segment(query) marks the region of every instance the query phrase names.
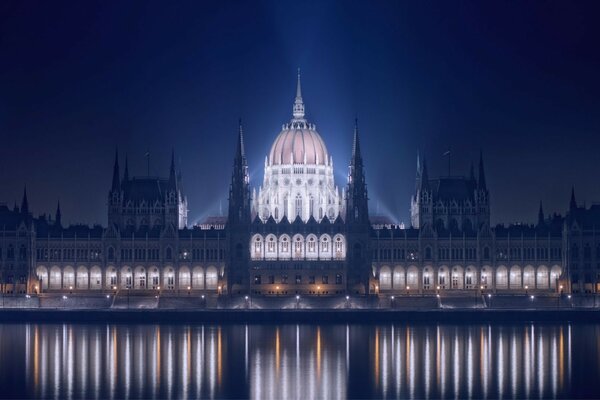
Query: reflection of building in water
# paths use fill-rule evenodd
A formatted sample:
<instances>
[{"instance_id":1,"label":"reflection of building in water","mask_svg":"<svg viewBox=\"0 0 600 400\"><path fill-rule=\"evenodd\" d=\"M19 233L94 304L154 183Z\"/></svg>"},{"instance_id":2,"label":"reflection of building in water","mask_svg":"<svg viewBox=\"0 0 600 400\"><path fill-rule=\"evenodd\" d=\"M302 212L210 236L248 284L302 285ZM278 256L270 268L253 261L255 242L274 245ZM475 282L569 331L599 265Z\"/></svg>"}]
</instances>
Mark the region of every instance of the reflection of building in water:
<instances>
[{"instance_id":1,"label":"reflection of building in water","mask_svg":"<svg viewBox=\"0 0 600 400\"><path fill-rule=\"evenodd\" d=\"M255 345L250 355L250 370L249 383L250 397L257 399L271 399L294 398L301 399L346 398L347 382L346 346L340 346L346 339L344 327L334 330L321 328L317 326L290 326L278 327L274 332L268 327L254 327L250 330Z\"/></svg>"},{"instance_id":2,"label":"reflection of building in water","mask_svg":"<svg viewBox=\"0 0 600 400\"><path fill-rule=\"evenodd\" d=\"M413 328L389 326L379 328L371 340L375 353L372 358L372 380L378 396L385 397L435 398L506 397L521 398L538 397L543 398L560 396L569 385L570 370L571 328L567 326L529 326L508 327L481 326L477 327L465 326L423 327Z\"/></svg>"},{"instance_id":3,"label":"reflection of building in water","mask_svg":"<svg viewBox=\"0 0 600 400\"><path fill-rule=\"evenodd\" d=\"M571 357L572 335L570 326L524 325L507 327L490 325L474 326L411 326L394 325L371 327L349 326L241 326L159 327L139 326L31 325L26 328L26 381L30 397L89 397L89 393L97 393L99 398L125 398L170 397L174 398L245 397L260 399L299 398L303 399L346 398L349 393L363 396L426 398L562 397L571 390Z\"/></svg>"},{"instance_id":4,"label":"reflection of building in water","mask_svg":"<svg viewBox=\"0 0 600 400\"><path fill-rule=\"evenodd\" d=\"M66 325L60 327L49 325L35 326L27 331L27 341L33 344L27 355L27 379L32 391L32 397L88 397L91 392L102 398L130 398L166 397L185 398L218 397L223 387L223 367L224 347L221 328L160 328L112 326L106 328Z\"/></svg>"}]
</instances>

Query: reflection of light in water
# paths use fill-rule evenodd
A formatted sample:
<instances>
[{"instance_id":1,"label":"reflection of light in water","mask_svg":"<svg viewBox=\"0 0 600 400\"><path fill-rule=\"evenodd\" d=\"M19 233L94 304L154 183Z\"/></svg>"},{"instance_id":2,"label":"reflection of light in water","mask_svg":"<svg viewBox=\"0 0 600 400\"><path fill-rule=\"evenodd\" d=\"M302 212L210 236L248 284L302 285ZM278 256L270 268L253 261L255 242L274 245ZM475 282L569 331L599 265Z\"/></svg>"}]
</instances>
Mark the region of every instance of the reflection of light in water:
<instances>
[{"instance_id":1,"label":"reflection of light in water","mask_svg":"<svg viewBox=\"0 0 600 400\"><path fill-rule=\"evenodd\" d=\"M558 382L558 357L557 340L556 335L552 335L551 350L551 366L550 368L551 378L552 394L554 398L557 392Z\"/></svg>"},{"instance_id":2,"label":"reflection of light in water","mask_svg":"<svg viewBox=\"0 0 600 400\"><path fill-rule=\"evenodd\" d=\"M480 355L481 362L480 371L482 384L483 394L483 398L487 398L488 394L489 377L490 357L490 341L491 337L490 330L491 329L488 325L487 336L484 332L486 330L482 327L480 330Z\"/></svg>"},{"instance_id":3,"label":"reflection of light in water","mask_svg":"<svg viewBox=\"0 0 600 400\"><path fill-rule=\"evenodd\" d=\"M544 388L545 372L545 368L544 346L543 335L540 334L538 340L539 340L538 347L538 352L537 359L538 363L537 367L538 377L538 387L539 397L542 398L544 397L544 392L543 394Z\"/></svg>"},{"instance_id":4,"label":"reflection of light in water","mask_svg":"<svg viewBox=\"0 0 600 400\"><path fill-rule=\"evenodd\" d=\"M101 361L100 356L101 358L100 351L101 345L100 332L96 331L94 343L94 371L93 375L94 379L94 391L96 395L96 398L98 398L100 393L100 369Z\"/></svg>"},{"instance_id":5,"label":"reflection of light in water","mask_svg":"<svg viewBox=\"0 0 600 400\"><path fill-rule=\"evenodd\" d=\"M388 354L387 341L384 333L382 344L382 391L384 394L387 393L388 389Z\"/></svg>"},{"instance_id":6,"label":"reflection of light in water","mask_svg":"<svg viewBox=\"0 0 600 400\"><path fill-rule=\"evenodd\" d=\"M378 373L366 375L375 397L406 397L419 398L442 397L562 397L569 388L571 353L572 328L557 326L534 327L529 325L513 328L487 326L482 328L438 326L435 331L428 327L374 327L365 334L365 327L337 326L283 326L272 330L263 326L228 327L224 328L208 327L208 341L204 341L204 328L168 327L165 341L160 340L164 329L157 326L134 328L119 326L104 327L73 325L32 325L30 329L22 329L26 336L20 344L32 346L29 350L23 350L25 373L31 397L80 398L174 397L181 398L227 397L231 376L243 379L246 375L239 359L238 373L229 374L236 366L225 364L229 357L223 357L234 339L233 349L247 349L247 395L252 398L343 398L347 396L350 360L354 360L349 338L367 339L356 343L368 346L365 352L357 354L355 359L369 363L358 368L378 368ZM161 354L166 364L161 367Z\"/></svg>"},{"instance_id":7,"label":"reflection of light in water","mask_svg":"<svg viewBox=\"0 0 600 400\"><path fill-rule=\"evenodd\" d=\"M137 397L142 397L142 390L145 384L144 379L144 371L143 367L145 366L145 356L144 345L146 341L144 337L140 337L137 343L137 363L136 367L137 375L138 394Z\"/></svg>"},{"instance_id":8,"label":"reflection of light in water","mask_svg":"<svg viewBox=\"0 0 600 400\"><path fill-rule=\"evenodd\" d=\"M472 398L474 379L474 371L473 364L474 360L473 349L473 343L472 332L469 328L467 343L467 382L468 398Z\"/></svg>"},{"instance_id":9,"label":"reflection of light in water","mask_svg":"<svg viewBox=\"0 0 600 400\"><path fill-rule=\"evenodd\" d=\"M416 368L415 364L416 360L415 353L415 342L412 334L412 330L407 330L407 340L409 344L409 352L408 350L409 358L409 366L408 370L410 375L409 380L409 387L410 397L413 398L415 397L415 380Z\"/></svg>"},{"instance_id":10,"label":"reflection of light in water","mask_svg":"<svg viewBox=\"0 0 600 400\"><path fill-rule=\"evenodd\" d=\"M461 360L459 348L459 337L457 329L455 329L454 334L453 359L454 363L453 367L454 387L454 392L457 397L460 390L460 366L461 368L460 362Z\"/></svg>"},{"instance_id":11,"label":"reflection of light in water","mask_svg":"<svg viewBox=\"0 0 600 400\"><path fill-rule=\"evenodd\" d=\"M373 367L375 385L378 385L380 381L379 370L379 327L375 327L374 348L374 369Z\"/></svg>"},{"instance_id":12,"label":"reflection of light in water","mask_svg":"<svg viewBox=\"0 0 600 400\"><path fill-rule=\"evenodd\" d=\"M497 359L498 381L498 390L499 398L503 398L504 380L504 355L503 336L501 330L498 337L498 355Z\"/></svg>"},{"instance_id":13,"label":"reflection of light in water","mask_svg":"<svg viewBox=\"0 0 600 400\"><path fill-rule=\"evenodd\" d=\"M215 388L216 384L216 352L215 333L213 329L209 333L209 356L208 365L209 383L209 387L210 397L214 397Z\"/></svg>"},{"instance_id":14,"label":"reflection of light in water","mask_svg":"<svg viewBox=\"0 0 600 400\"><path fill-rule=\"evenodd\" d=\"M167 377L167 394L170 399L173 389L173 349L172 334L170 329L167 336L167 369L166 373Z\"/></svg>"},{"instance_id":15,"label":"reflection of light in water","mask_svg":"<svg viewBox=\"0 0 600 400\"><path fill-rule=\"evenodd\" d=\"M511 365L511 384L512 394L513 398L516 398L517 386L518 382L517 381L517 376L518 372L517 365L517 338L513 331L511 343L511 357L510 361Z\"/></svg>"},{"instance_id":16,"label":"reflection of light in water","mask_svg":"<svg viewBox=\"0 0 600 400\"><path fill-rule=\"evenodd\" d=\"M445 397L446 387L446 336L442 333L440 333L441 340L440 353L441 354L440 361L441 366L440 371L441 397Z\"/></svg>"},{"instance_id":17,"label":"reflection of light in water","mask_svg":"<svg viewBox=\"0 0 600 400\"><path fill-rule=\"evenodd\" d=\"M424 365L425 371L425 383L424 381L425 389L425 398L429 398L430 394L431 374L431 349L430 351L431 343L431 336L428 330L425 339L425 367Z\"/></svg>"},{"instance_id":18,"label":"reflection of light in water","mask_svg":"<svg viewBox=\"0 0 600 400\"><path fill-rule=\"evenodd\" d=\"M54 397L57 398L59 397L60 389L60 376L61 368L60 370L61 365L60 348L59 336L55 332L54 351L54 378L53 382L54 392Z\"/></svg>"},{"instance_id":19,"label":"reflection of light in water","mask_svg":"<svg viewBox=\"0 0 600 400\"><path fill-rule=\"evenodd\" d=\"M124 384L125 390L125 398L129 398L130 394L131 384L130 386L131 378L131 345L130 334L129 329L126 329L125 336L125 344L124 348L125 352L124 356L125 360L124 359L125 367L124 365L125 375L125 380Z\"/></svg>"},{"instance_id":20,"label":"reflection of light in water","mask_svg":"<svg viewBox=\"0 0 600 400\"><path fill-rule=\"evenodd\" d=\"M79 358L77 371L82 371L86 373L81 374L81 388L80 397L85 399L88 389L88 376L87 372L89 368L88 367L89 360L88 349L88 332L87 330L83 332L81 337L81 341L79 349Z\"/></svg>"},{"instance_id":21,"label":"reflection of light in water","mask_svg":"<svg viewBox=\"0 0 600 400\"><path fill-rule=\"evenodd\" d=\"M524 336L524 385L525 393L528 394L530 393L530 383L532 378L531 373L531 346L530 342L532 339L529 335L529 330L525 329Z\"/></svg>"}]
</instances>

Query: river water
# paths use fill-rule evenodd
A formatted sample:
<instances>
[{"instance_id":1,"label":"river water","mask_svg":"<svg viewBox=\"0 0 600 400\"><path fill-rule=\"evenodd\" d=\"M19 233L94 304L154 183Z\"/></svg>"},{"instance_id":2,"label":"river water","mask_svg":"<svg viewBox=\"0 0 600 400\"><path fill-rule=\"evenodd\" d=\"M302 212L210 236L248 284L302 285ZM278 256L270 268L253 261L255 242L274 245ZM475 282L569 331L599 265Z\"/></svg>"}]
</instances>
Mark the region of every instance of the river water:
<instances>
[{"instance_id":1,"label":"river water","mask_svg":"<svg viewBox=\"0 0 600 400\"><path fill-rule=\"evenodd\" d=\"M335 325L191 325L5 324L0 326L0 397L9 398L29 397L42 398L253 398L257 399L394 398L600 398L600 325L570 324L526 324L509 325L487 324L461 325L429 324Z\"/></svg>"}]
</instances>

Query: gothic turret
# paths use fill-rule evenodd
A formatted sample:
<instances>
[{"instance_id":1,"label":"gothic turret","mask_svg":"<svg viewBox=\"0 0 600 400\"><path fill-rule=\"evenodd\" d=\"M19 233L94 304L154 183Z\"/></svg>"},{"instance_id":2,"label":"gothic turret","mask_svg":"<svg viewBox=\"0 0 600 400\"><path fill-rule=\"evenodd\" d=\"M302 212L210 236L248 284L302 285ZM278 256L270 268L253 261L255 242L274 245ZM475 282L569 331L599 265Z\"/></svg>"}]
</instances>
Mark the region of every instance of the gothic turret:
<instances>
[{"instance_id":1,"label":"gothic turret","mask_svg":"<svg viewBox=\"0 0 600 400\"><path fill-rule=\"evenodd\" d=\"M545 225L545 219L543 209L542 201L540 201L538 213L538 221L537 225L540 227Z\"/></svg>"},{"instance_id":2,"label":"gothic turret","mask_svg":"<svg viewBox=\"0 0 600 400\"><path fill-rule=\"evenodd\" d=\"M112 191L116 191L120 190L121 185L120 184L120 177L118 159L118 150L116 150L115 153L115 158L113 170L112 187Z\"/></svg>"},{"instance_id":3,"label":"gothic turret","mask_svg":"<svg viewBox=\"0 0 600 400\"><path fill-rule=\"evenodd\" d=\"M175 168L175 163L174 150L172 150L171 159L170 169L169 174L169 178L168 185L170 190L177 190L177 178Z\"/></svg>"},{"instance_id":4,"label":"gothic turret","mask_svg":"<svg viewBox=\"0 0 600 400\"><path fill-rule=\"evenodd\" d=\"M250 223L251 219L250 210L250 198L249 181L247 161L245 156L242 125L240 119L239 126L237 146L235 155L229 195L229 209L228 222L230 225Z\"/></svg>"},{"instance_id":5,"label":"gothic turret","mask_svg":"<svg viewBox=\"0 0 600 400\"><path fill-rule=\"evenodd\" d=\"M125 161L124 174L123 178L122 185L126 185L129 180L128 161L128 157L126 153L125 157Z\"/></svg>"},{"instance_id":6,"label":"gothic turret","mask_svg":"<svg viewBox=\"0 0 600 400\"><path fill-rule=\"evenodd\" d=\"M485 191L487 190L486 183L484 168L483 159L482 153L480 153L479 170L478 185L478 189Z\"/></svg>"},{"instance_id":7,"label":"gothic turret","mask_svg":"<svg viewBox=\"0 0 600 400\"><path fill-rule=\"evenodd\" d=\"M575 196L574 186L572 186L571 196L570 201L569 207L570 211L577 209L577 204Z\"/></svg>"},{"instance_id":8,"label":"gothic turret","mask_svg":"<svg viewBox=\"0 0 600 400\"><path fill-rule=\"evenodd\" d=\"M229 194L229 204L227 225L228 231L228 238L230 251L229 256L227 292L234 293L235 286L235 293L249 293L250 289L250 285L248 269L251 214L251 204L248 169L244 148L243 131L240 119L239 126L237 145L234 161Z\"/></svg>"},{"instance_id":9,"label":"gothic turret","mask_svg":"<svg viewBox=\"0 0 600 400\"><path fill-rule=\"evenodd\" d=\"M55 226L59 228L63 227L62 226L62 216L60 206L60 201L58 201L55 215Z\"/></svg>"},{"instance_id":10,"label":"gothic turret","mask_svg":"<svg viewBox=\"0 0 600 400\"><path fill-rule=\"evenodd\" d=\"M21 204L21 208L20 210L23 215L26 216L29 214L29 208L27 196L26 187L24 187L23 197L22 200Z\"/></svg>"},{"instance_id":11,"label":"gothic turret","mask_svg":"<svg viewBox=\"0 0 600 400\"><path fill-rule=\"evenodd\" d=\"M351 224L358 224L369 225L368 198L367 189L358 133L357 119L355 123L351 162L349 167L348 184L348 189L346 195L346 223Z\"/></svg>"}]
</instances>

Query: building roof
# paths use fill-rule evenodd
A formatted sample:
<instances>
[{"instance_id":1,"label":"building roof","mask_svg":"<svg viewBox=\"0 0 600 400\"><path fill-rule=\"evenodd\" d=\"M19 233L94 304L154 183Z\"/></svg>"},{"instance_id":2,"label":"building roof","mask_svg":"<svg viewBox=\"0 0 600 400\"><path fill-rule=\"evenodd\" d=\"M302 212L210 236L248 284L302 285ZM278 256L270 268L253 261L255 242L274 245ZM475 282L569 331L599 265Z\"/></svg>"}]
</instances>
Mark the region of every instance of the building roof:
<instances>
[{"instance_id":1,"label":"building roof","mask_svg":"<svg viewBox=\"0 0 600 400\"><path fill-rule=\"evenodd\" d=\"M463 177L443 177L441 178L429 180L429 187L431 188L433 195L433 201L436 202L440 200L443 202L448 202L452 200L458 201L460 202L468 200L473 201L476 187L476 183L474 180Z\"/></svg>"}]
</instances>

